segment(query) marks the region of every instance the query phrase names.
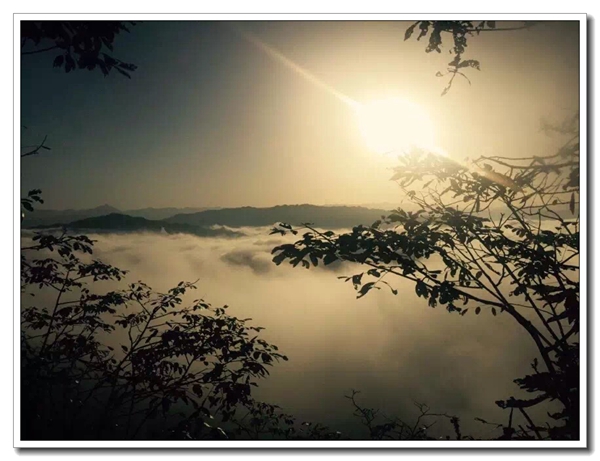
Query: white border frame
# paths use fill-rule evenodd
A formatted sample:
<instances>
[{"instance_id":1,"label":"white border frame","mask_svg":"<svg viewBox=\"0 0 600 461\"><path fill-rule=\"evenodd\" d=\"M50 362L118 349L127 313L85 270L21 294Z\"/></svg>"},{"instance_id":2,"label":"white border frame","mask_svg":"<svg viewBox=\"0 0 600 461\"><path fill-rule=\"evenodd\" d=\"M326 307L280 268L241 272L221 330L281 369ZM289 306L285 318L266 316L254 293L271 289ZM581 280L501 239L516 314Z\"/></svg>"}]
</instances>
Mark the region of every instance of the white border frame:
<instances>
[{"instance_id":1,"label":"white border frame","mask_svg":"<svg viewBox=\"0 0 600 461\"><path fill-rule=\"evenodd\" d=\"M580 363L586 364L582 367L580 377L581 409L580 416L581 440L572 442L566 441L438 441L423 442L415 441L184 441L25 441L20 440L20 349L20 325L18 311L20 284L20 207L14 204L13 209L14 232L13 237L13 297L15 305L13 309L13 350L14 354L13 387L14 391L13 410L13 440L15 448L370 448L374 449L405 448L441 449L446 448L538 448L588 448L588 420L591 416L588 407L588 349L591 345L588 340L588 253L588 224L587 143L588 137L587 26L585 14L400 14L360 13L330 14L246 13L172 14L104 14L35 14L15 14L13 19L14 109L14 186L13 190L15 201L20 195L20 122L20 88L20 20L54 20L65 17L74 20L200 21L340 21L355 21L434 20L459 18L463 20L513 20L578 21L580 26L580 117L581 171L581 186L580 215L581 220L580 233L580 305L587 307L581 310Z\"/></svg>"}]
</instances>

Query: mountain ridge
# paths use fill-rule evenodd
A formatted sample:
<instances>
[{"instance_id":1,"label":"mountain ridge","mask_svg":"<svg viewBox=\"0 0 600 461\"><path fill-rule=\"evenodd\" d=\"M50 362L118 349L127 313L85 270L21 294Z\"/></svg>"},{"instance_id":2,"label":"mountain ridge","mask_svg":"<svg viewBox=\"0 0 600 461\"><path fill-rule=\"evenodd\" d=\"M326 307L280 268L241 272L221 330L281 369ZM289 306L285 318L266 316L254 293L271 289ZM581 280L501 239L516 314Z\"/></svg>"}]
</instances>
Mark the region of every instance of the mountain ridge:
<instances>
[{"instance_id":1,"label":"mountain ridge","mask_svg":"<svg viewBox=\"0 0 600 461\"><path fill-rule=\"evenodd\" d=\"M201 226L212 225L219 225L231 227L243 227L248 226L253 227L273 225L278 222L284 222L294 225L309 222L319 227L334 228L343 228L352 227L360 224L369 225L383 216L389 214L389 210L377 209L372 209L356 206L325 206L305 204L297 205L279 205L272 207L247 207L227 208L216 210L208 210L196 213L175 215L163 221L173 223L183 223Z\"/></svg>"},{"instance_id":2,"label":"mountain ridge","mask_svg":"<svg viewBox=\"0 0 600 461\"><path fill-rule=\"evenodd\" d=\"M209 209L191 213L178 213L164 219L149 219L145 217L132 215L109 206L103 206L87 210L67 210L63 213L52 214L48 209L45 214L37 210L28 214L21 224L23 228L44 228L65 226L74 228L123 229L142 229L159 230L164 226L198 232L198 228L207 229L213 226L225 226L231 228L268 226L281 222L297 225L308 222L322 228L347 228L362 224L369 225L390 212L382 209L373 209L357 206L327 206L304 204L295 205L279 205L272 207L253 207L249 206L233 208ZM109 213L102 213L108 209Z\"/></svg>"},{"instance_id":3,"label":"mountain ridge","mask_svg":"<svg viewBox=\"0 0 600 461\"><path fill-rule=\"evenodd\" d=\"M163 219L182 212L198 212L214 208L208 207L167 207L157 208L151 207L127 210L122 210L107 204L95 207L86 209L65 209L63 210L36 208L34 212L25 214L22 225L26 227L33 227L41 225L49 225L57 223L67 223L91 217L102 216L114 213L124 214L135 217L141 217L152 220Z\"/></svg>"},{"instance_id":4,"label":"mountain ridge","mask_svg":"<svg viewBox=\"0 0 600 461\"><path fill-rule=\"evenodd\" d=\"M120 213L112 213L107 215L90 217L68 223L56 223L48 225L41 225L30 228L33 229L52 229L60 227L73 230L86 230L116 232L135 232L146 231L171 234L178 233L183 233L190 234L202 237L237 237L245 235L239 232L221 228L213 228L174 223L175 224L166 223L161 220L149 220L145 218L132 216Z\"/></svg>"}]
</instances>

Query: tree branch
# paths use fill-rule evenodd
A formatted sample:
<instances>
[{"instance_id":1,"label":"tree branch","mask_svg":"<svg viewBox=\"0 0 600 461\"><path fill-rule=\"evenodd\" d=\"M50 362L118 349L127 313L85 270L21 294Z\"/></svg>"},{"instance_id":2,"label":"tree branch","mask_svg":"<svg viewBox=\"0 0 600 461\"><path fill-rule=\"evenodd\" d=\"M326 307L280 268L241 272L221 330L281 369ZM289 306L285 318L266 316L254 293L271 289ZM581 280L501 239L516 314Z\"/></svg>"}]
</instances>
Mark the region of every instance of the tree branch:
<instances>
[{"instance_id":1,"label":"tree branch","mask_svg":"<svg viewBox=\"0 0 600 461\"><path fill-rule=\"evenodd\" d=\"M57 45L56 45L45 48L36 50L26 51L22 51L21 53L22 57L24 55L28 55L40 53L48 51L59 48Z\"/></svg>"}]
</instances>

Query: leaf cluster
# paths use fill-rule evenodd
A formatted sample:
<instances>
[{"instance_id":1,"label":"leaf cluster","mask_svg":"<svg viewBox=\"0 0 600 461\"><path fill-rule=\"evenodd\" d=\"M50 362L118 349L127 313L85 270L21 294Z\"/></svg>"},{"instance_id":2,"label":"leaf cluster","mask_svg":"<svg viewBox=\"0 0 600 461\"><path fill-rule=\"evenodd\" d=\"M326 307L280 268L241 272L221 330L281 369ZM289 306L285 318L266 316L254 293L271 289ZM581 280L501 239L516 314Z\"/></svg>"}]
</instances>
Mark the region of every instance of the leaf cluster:
<instances>
[{"instance_id":1,"label":"leaf cluster","mask_svg":"<svg viewBox=\"0 0 600 461\"><path fill-rule=\"evenodd\" d=\"M21 39L22 55L58 50L59 54L54 56L53 67L62 68L68 73L76 69L84 69L93 70L97 68L106 76L113 70L128 78L131 72L136 70L137 66L122 61L112 55L114 41L121 32L129 32L128 26L125 22L111 21L21 21Z\"/></svg>"},{"instance_id":2,"label":"leaf cluster","mask_svg":"<svg viewBox=\"0 0 600 461\"><path fill-rule=\"evenodd\" d=\"M456 76L459 75L467 80L471 84L469 79L463 71L469 68L481 70L479 61L474 59L463 59L463 55L467 52L468 38L478 35L483 32L505 31L510 30L526 29L534 25L534 22L525 22L522 26L514 27L497 27L496 21L417 21L407 28L404 35L404 41L409 40L417 30L416 41L429 36L425 52L429 53L433 52L442 53L444 36L450 36L453 45L447 49L449 53L454 55L453 59L449 62L446 72L437 72L436 76L441 77L451 75L448 83L442 93L443 97L450 89Z\"/></svg>"}]
</instances>

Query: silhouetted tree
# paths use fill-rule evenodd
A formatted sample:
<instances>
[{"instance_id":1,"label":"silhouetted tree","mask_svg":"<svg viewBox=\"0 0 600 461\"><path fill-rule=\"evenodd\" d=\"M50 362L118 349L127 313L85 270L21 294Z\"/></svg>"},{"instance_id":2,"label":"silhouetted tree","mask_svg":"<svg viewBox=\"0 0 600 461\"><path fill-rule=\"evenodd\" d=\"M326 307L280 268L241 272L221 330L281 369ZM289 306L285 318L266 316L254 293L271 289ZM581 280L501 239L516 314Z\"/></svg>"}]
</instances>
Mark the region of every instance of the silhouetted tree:
<instances>
[{"instance_id":1,"label":"silhouetted tree","mask_svg":"<svg viewBox=\"0 0 600 461\"><path fill-rule=\"evenodd\" d=\"M302 225L307 231L299 241L273 248L274 262L279 265L284 261L307 268L340 260L368 266L364 272L341 278L352 283L360 297L387 284L393 293L398 293L390 284L390 275L414 282L416 295L425 299L432 308L442 304L450 312L462 315L487 311L494 315L509 315L519 324L535 344L540 356L532 362L532 374L516 380L520 388L535 395L527 399L511 398L495 402L511 413L500 438L573 439L579 438L579 164L579 118L578 114L559 126L545 126L548 131L565 136L564 145L556 152L544 157L521 157L483 156L473 161L460 161L449 156L417 149L399 158L392 180L397 181L414 207L412 211L400 208L369 227L359 226L346 233L319 230L310 224ZM469 22L424 22L415 23L407 32L406 38L418 24L423 37L433 27L428 51L438 50L442 31L454 34L457 70L468 34L478 32ZM533 421L527 409L547 402L557 402L561 409L549 415L554 424ZM281 223L272 233L299 232L288 224ZM514 423L514 412L524 419L524 427ZM462 67L478 67L467 63Z\"/></svg>"},{"instance_id":2,"label":"silhouetted tree","mask_svg":"<svg viewBox=\"0 0 600 461\"><path fill-rule=\"evenodd\" d=\"M398 417L391 417L381 414L380 410L361 406L357 401L358 391L352 390L351 394L344 396L350 400L354 409L354 416L360 419L363 426L367 428L370 440L438 440L439 438L432 437L428 432L431 427L441 420L446 420L451 424L456 440L475 440L470 436L464 436L461 431L460 422L459 418L445 413L435 413L426 405L415 402L414 404L419 411L419 414L412 424L407 423ZM450 436L444 437L449 440Z\"/></svg>"},{"instance_id":3,"label":"silhouetted tree","mask_svg":"<svg viewBox=\"0 0 600 461\"><path fill-rule=\"evenodd\" d=\"M240 407L255 408L258 403L251 397L256 380L268 374L267 368L280 359L287 360L275 347L257 336L260 329L226 313L226 308L214 308L202 299L182 307L182 296L196 285L182 282L166 293L157 293L141 282L130 284L126 289L106 292L100 288L102 282L121 280L126 272L91 257L94 242L85 235L70 235L65 232L59 235L51 232L34 232L31 243L21 249L21 438L26 439L131 439L143 437L166 438L228 438L221 425L226 424ZM22 22L22 55L58 50L60 54L54 59L54 67L64 66L66 72L76 69L100 69L105 76L113 69L127 77L136 66L120 61L102 50L111 50L115 35L127 29L121 22L89 21L65 22ZM35 203L43 203L40 190L34 189L21 199L21 211L33 212ZM44 142L20 156L32 156L47 148ZM47 302L48 292L55 294L52 303ZM31 41L38 48L25 50Z\"/></svg>"},{"instance_id":4,"label":"silhouetted tree","mask_svg":"<svg viewBox=\"0 0 600 461\"><path fill-rule=\"evenodd\" d=\"M182 282L166 293L157 293L141 282L128 285L127 289L100 293L94 282L121 280L125 272L98 260L84 261L78 255L92 254L92 241L84 236L41 234L33 235L33 244L22 248L21 288L24 293L21 313L22 417L24 439L132 439L141 436L150 420L160 418L165 435L187 421L193 421L194 432L185 433L187 437L198 438L224 431L211 421L215 416L224 423L234 414L237 406L250 403L252 387L256 385L256 379L268 375L267 367L280 359L288 360L277 349L256 335L262 328L249 326L246 321L228 315L225 308L213 308L201 298L184 307L182 296L196 285ZM55 302L37 304L38 295L47 291L55 292Z\"/></svg>"}]
</instances>

